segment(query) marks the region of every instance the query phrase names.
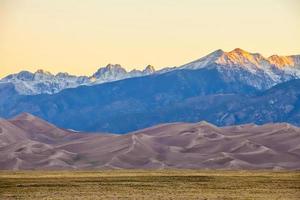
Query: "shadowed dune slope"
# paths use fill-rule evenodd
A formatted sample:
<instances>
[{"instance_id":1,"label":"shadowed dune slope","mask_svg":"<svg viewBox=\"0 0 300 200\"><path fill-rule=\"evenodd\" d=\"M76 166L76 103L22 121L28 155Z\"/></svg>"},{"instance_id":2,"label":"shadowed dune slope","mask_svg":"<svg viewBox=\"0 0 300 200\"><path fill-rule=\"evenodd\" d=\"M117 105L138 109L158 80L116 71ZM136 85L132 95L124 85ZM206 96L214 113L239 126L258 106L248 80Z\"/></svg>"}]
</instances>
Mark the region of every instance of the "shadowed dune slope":
<instances>
[{"instance_id":1,"label":"shadowed dune slope","mask_svg":"<svg viewBox=\"0 0 300 200\"><path fill-rule=\"evenodd\" d=\"M0 169L12 169L16 170L25 169L115 169L121 168L154 169L166 168L233 169L300 169L300 129L287 123L259 125L250 124L220 128L206 122L192 123L180 123L164 124L130 133L124 135L106 134L90 134L61 129L45 121L27 113L24 113L10 120L0 120Z\"/></svg>"}]
</instances>

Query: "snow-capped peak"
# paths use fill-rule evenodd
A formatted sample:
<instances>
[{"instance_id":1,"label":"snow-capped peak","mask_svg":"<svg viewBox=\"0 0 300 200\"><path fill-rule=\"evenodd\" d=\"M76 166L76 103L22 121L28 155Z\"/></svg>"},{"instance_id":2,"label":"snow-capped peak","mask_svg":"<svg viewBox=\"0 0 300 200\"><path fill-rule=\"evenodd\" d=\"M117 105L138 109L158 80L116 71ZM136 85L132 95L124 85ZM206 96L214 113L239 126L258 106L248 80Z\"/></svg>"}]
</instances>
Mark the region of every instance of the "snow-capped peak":
<instances>
[{"instance_id":1,"label":"snow-capped peak","mask_svg":"<svg viewBox=\"0 0 300 200\"><path fill-rule=\"evenodd\" d=\"M54 75L49 72L42 69L38 69L35 73L36 74L42 74L51 76Z\"/></svg>"},{"instance_id":2,"label":"snow-capped peak","mask_svg":"<svg viewBox=\"0 0 300 200\"><path fill-rule=\"evenodd\" d=\"M105 67L102 67L98 69L96 73L93 74L93 77L98 78L102 76L104 74L126 74L127 72L121 65L117 64L109 64Z\"/></svg>"},{"instance_id":3,"label":"snow-capped peak","mask_svg":"<svg viewBox=\"0 0 300 200\"><path fill-rule=\"evenodd\" d=\"M90 78L91 82L93 82L93 84L98 83L109 82L123 79L128 78L143 76L153 74L151 73L155 73L155 70L153 66L149 65L142 71L141 70L137 70L135 69L129 72L127 72L125 68L118 64L109 64L105 67L99 68L97 72L93 74Z\"/></svg>"},{"instance_id":4,"label":"snow-capped peak","mask_svg":"<svg viewBox=\"0 0 300 200\"><path fill-rule=\"evenodd\" d=\"M275 66L280 67L278 68L291 67L295 67L296 63L296 60L293 59L296 57L290 56L283 56L273 55L268 58L269 62Z\"/></svg>"},{"instance_id":5,"label":"snow-capped peak","mask_svg":"<svg viewBox=\"0 0 300 200\"><path fill-rule=\"evenodd\" d=\"M265 89L270 87L278 83L289 80L295 78L300 78L300 56L273 56L266 58L258 53L251 53L239 48L237 48L229 52L225 52L221 50L216 51L208 55L193 62L184 65L178 68L181 69L204 69L202 68L216 69L228 80L241 82L259 89Z\"/></svg>"},{"instance_id":6,"label":"snow-capped peak","mask_svg":"<svg viewBox=\"0 0 300 200\"><path fill-rule=\"evenodd\" d=\"M208 55L204 57L182 66L179 68L190 69L199 69L204 67L208 67L211 64L215 64L223 66L232 67L239 67L247 69L254 72L259 69L269 69L273 67L280 69L285 68L300 67L300 55L292 56L280 56L274 55L267 58L258 53L251 53L244 50L240 48L237 48L229 52L225 52L221 50L215 51Z\"/></svg>"},{"instance_id":7,"label":"snow-capped peak","mask_svg":"<svg viewBox=\"0 0 300 200\"><path fill-rule=\"evenodd\" d=\"M148 65L143 71L144 74L146 75L150 74L155 73L156 70L155 69L152 65Z\"/></svg>"},{"instance_id":8,"label":"snow-capped peak","mask_svg":"<svg viewBox=\"0 0 300 200\"><path fill-rule=\"evenodd\" d=\"M229 52L224 52L216 61L217 64L233 66L232 65L242 66L252 68L261 68L262 65L268 61L260 54L256 53L250 53L246 51L239 48L237 48Z\"/></svg>"},{"instance_id":9,"label":"snow-capped peak","mask_svg":"<svg viewBox=\"0 0 300 200\"><path fill-rule=\"evenodd\" d=\"M105 67L103 68L109 71L115 71L113 70L117 71L116 70L126 71L126 69L125 69L119 64L109 64Z\"/></svg>"},{"instance_id":10,"label":"snow-capped peak","mask_svg":"<svg viewBox=\"0 0 300 200\"><path fill-rule=\"evenodd\" d=\"M225 52L221 49L219 49L211 53L206 56L196 60L182 66L178 68L180 69L199 69L208 66L208 65L216 62L218 58L220 58Z\"/></svg>"},{"instance_id":11,"label":"snow-capped peak","mask_svg":"<svg viewBox=\"0 0 300 200\"><path fill-rule=\"evenodd\" d=\"M6 82L13 83L17 92L20 94L29 95L45 93L50 94L56 93L64 89L69 88L73 88L83 84L87 84L88 80L88 77L79 77L71 75L67 73L59 73L55 75L49 72L42 70L37 70L36 72L32 73L28 71L22 71L18 73L10 75L4 78L0 81L6 83Z\"/></svg>"},{"instance_id":12,"label":"snow-capped peak","mask_svg":"<svg viewBox=\"0 0 300 200\"><path fill-rule=\"evenodd\" d=\"M28 81L32 81L34 77L34 74L28 71L22 71L16 74L12 74L7 76L2 79L2 81L11 81L15 80Z\"/></svg>"},{"instance_id":13,"label":"snow-capped peak","mask_svg":"<svg viewBox=\"0 0 300 200\"><path fill-rule=\"evenodd\" d=\"M34 80L48 80L53 78L54 76L54 75L47 71L41 69L37 70L34 74Z\"/></svg>"},{"instance_id":14,"label":"snow-capped peak","mask_svg":"<svg viewBox=\"0 0 300 200\"><path fill-rule=\"evenodd\" d=\"M96 73L95 73L91 76L91 80L98 83L107 82L117 80L119 80L123 78L126 78L127 72L121 65L117 64L109 64L105 67L99 68Z\"/></svg>"}]
</instances>

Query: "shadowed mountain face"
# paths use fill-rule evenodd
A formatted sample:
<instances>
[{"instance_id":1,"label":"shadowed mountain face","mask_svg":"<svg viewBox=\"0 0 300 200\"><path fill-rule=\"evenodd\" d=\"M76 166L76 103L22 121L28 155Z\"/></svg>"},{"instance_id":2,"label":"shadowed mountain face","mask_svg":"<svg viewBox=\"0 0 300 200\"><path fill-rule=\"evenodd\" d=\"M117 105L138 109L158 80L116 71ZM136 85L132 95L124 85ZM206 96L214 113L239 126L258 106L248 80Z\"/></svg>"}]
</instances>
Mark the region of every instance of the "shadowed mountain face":
<instances>
[{"instance_id":1,"label":"shadowed mountain face","mask_svg":"<svg viewBox=\"0 0 300 200\"><path fill-rule=\"evenodd\" d=\"M286 123L257 126L252 124L219 128L206 122L194 123L182 123L164 124L123 135L105 134L84 134L58 128L34 116L27 114L23 114L11 120L0 120L0 169L87 169L110 168L180 168L243 169L300 169L300 129Z\"/></svg>"}]
</instances>

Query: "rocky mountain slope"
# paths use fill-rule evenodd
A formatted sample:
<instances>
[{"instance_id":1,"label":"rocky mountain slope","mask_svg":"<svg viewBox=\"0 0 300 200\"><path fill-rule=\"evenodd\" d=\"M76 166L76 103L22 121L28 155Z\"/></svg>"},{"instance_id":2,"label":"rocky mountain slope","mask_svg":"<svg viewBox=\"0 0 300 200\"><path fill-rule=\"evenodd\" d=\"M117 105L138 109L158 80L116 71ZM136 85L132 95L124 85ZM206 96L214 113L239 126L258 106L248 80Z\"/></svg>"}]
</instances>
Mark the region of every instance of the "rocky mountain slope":
<instances>
[{"instance_id":1,"label":"rocky mountain slope","mask_svg":"<svg viewBox=\"0 0 300 200\"><path fill-rule=\"evenodd\" d=\"M250 124L220 128L206 122L194 123L181 123L163 124L124 135L104 134L86 134L58 128L32 115L24 113L10 120L0 119L0 169L12 169L16 170L25 169L112 169L127 168L144 169L148 168L155 169L167 168L224 169L300 169L300 129L286 123L276 124L268 124L261 126Z\"/></svg>"}]
</instances>

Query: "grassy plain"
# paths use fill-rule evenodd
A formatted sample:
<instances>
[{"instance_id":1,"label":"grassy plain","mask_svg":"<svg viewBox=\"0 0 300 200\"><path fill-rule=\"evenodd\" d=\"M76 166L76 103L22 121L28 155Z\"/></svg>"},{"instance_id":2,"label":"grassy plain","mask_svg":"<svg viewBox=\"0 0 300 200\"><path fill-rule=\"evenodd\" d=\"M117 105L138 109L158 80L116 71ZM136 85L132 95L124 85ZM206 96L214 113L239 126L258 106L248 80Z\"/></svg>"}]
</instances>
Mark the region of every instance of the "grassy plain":
<instances>
[{"instance_id":1,"label":"grassy plain","mask_svg":"<svg viewBox=\"0 0 300 200\"><path fill-rule=\"evenodd\" d=\"M300 171L242 171L198 170L103 170L99 171L0 171L0 199L58 199L74 200L81 199L168 199L204 199L208 200L231 199L248 199L293 200L300 199Z\"/></svg>"}]
</instances>

